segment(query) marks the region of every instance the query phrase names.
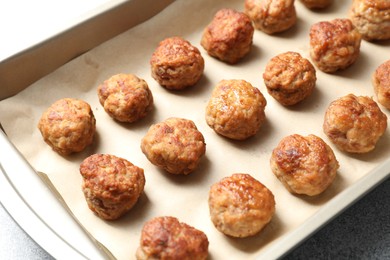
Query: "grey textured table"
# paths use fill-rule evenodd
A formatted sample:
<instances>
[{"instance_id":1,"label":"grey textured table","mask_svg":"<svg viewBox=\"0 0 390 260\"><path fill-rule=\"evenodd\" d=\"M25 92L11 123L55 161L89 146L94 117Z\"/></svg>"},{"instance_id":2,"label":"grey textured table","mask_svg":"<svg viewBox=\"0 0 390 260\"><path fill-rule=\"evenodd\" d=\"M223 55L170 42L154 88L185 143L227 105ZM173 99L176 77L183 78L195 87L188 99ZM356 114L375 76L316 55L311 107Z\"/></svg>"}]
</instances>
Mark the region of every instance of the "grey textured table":
<instances>
[{"instance_id":1,"label":"grey textured table","mask_svg":"<svg viewBox=\"0 0 390 260\"><path fill-rule=\"evenodd\" d=\"M284 258L286 259L390 259L390 179L388 179L320 230ZM12 219L7 213L1 205L0 208L0 259L6 260L10 259L14 260L25 259L52 259L52 257L48 254L27 235Z\"/></svg>"}]
</instances>

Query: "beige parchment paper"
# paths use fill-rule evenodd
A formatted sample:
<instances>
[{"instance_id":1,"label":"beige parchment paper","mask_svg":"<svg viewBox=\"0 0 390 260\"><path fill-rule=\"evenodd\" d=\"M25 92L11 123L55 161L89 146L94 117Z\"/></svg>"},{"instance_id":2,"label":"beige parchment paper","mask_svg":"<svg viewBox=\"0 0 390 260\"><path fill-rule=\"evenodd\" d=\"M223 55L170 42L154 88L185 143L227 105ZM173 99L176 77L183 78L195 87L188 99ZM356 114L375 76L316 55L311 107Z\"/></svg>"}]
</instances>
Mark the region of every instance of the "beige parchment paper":
<instances>
[{"instance_id":1,"label":"beige parchment paper","mask_svg":"<svg viewBox=\"0 0 390 260\"><path fill-rule=\"evenodd\" d=\"M273 56L286 51L295 51L309 59L309 28L314 22L347 16L350 1L335 1L331 7L323 11L309 11L297 0L296 6L299 18L296 25L286 32L272 36L256 31L251 53L236 65L228 65L208 56L199 43L203 29L211 20L216 11L225 7L243 11L244 0L206 0L186 1L182 0L175 2L156 16L82 55L32 85L17 95L0 102L0 120L10 139L36 169L47 174L76 217L96 239L104 245L119 259L134 259L143 223L153 217L167 215L173 216L205 232L210 242L209 250L211 259L250 259L260 255L262 251L284 235L301 225L319 209L361 178L370 170L390 157L390 138L388 129L374 151L363 155L351 155L340 152L329 141L322 131L323 114L332 100L350 93L375 97L370 79L372 73L381 63L390 58L390 42L378 43L362 42L360 57L354 65L344 71L333 74L325 74L318 70L316 90L307 100L293 107L286 108L278 104L266 91L262 78L265 65ZM218 232L210 221L207 202L210 185L235 172L249 173L264 184L274 193L276 202L276 213L270 224L259 235L243 239L232 239ZM134 208L120 220L108 222L99 219L88 208L82 193L79 165L85 158L94 153L108 153L125 158L145 170L146 182L145 191ZM312 198L291 195L273 175L268 164L272 150L283 137L293 133L318 135L332 147L340 164L338 176L332 186L321 195ZM217 135L207 125L204 118L206 104L215 85L222 79L245 79L261 90L268 102L266 109L267 122L256 136L245 141L232 141ZM149 162L140 150L140 141L151 125L172 116L192 119L204 136L207 144L206 154L197 170L188 176L172 176L158 169ZM66 157L59 156L45 144L37 128L38 121L43 111L55 101L66 97L81 98L91 105L97 121L97 135L93 145L81 153ZM181 92L170 92L161 87L151 78L149 60L159 41L171 36L182 36L200 49L205 60L204 76L196 86ZM96 88L104 80L117 73L134 73L148 82L155 100L154 110L140 122L129 124L118 123L110 118L98 102ZM381 107L389 117L389 111Z\"/></svg>"}]
</instances>

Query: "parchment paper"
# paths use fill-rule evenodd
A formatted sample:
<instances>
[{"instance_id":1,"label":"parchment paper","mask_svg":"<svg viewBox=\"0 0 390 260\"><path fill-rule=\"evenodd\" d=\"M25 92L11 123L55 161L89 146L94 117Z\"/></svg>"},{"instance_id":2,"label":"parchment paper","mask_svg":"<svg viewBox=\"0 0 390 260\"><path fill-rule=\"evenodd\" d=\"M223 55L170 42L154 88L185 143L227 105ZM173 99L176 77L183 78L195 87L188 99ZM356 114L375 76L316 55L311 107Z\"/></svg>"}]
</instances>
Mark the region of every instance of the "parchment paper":
<instances>
[{"instance_id":1,"label":"parchment paper","mask_svg":"<svg viewBox=\"0 0 390 260\"><path fill-rule=\"evenodd\" d=\"M389 42L379 43L362 42L360 57L354 65L344 71L333 74L326 74L318 70L316 90L307 100L293 107L286 108L277 103L266 91L262 78L265 65L273 56L286 51L295 51L309 59L309 28L314 22L346 17L350 1L335 1L331 7L323 11L314 12L307 9L297 0L298 23L287 32L270 36L256 30L252 52L238 65L228 65L208 56L199 43L203 29L211 20L216 11L224 7L228 7L243 11L244 0L209 0L177 1L152 19L118 36L70 62L13 97L0 102L0 120L9 137L35 169L46 173L78 219L96 239L106 246L118 259L134 259L143 223L153 217L170 215L205 232L210 242L209 250L211 259L249 259L261 255L261 251L288 232L301 225L321 207L336 196L341 196L344 190L390 156L388 129L374 151L363 155L344 154L331 144L322 131L323 114L330 102L349 93L374 96L370 78L376 67L389 58ZM276 213L270 224L259 234L251 238L239 239L230 238L218 232L210 221L207 202L210 185L235 172L248 173L259 180L274 193L276 202ZM120 220L108 222L99 219L88 208L82 193L79 166L82 160L94 153L108 153L125 158L145 170L146 182L145 191L134 208ZM291 195L270 171L269 161L272 150L283 137L294 133L305 135L315 134L321 137L333 148L340 165L336 180L326 192L313 198ZM256 136L245 141L231 141L216 134L204 121L205 107L214 86L222 79L245 79L260 89L267 100L266 113L267 121ZM192 119L204 136L207 144L206 154L197 170L188 176L172 176L152 165L140 151L140 142L150 125L172 116ZM67 97L81 98L91 105L97 121L97 136L93 145L83 152L67 157L61 157L45 144L37 128L38 120L45 109L58 99ZM200 49L205 60L205 71L201 80L196 86L181 92L170 92L160 86L151 78L149 60L159 41L171 36L182 36ZM96 92L97 85L116 73L133 73L147 81L154 97L154 110L140 122L129 124L118 123L109 117L99 103ZM389 111L381 107L389 117Z\"/></svg>"}]
</instances>

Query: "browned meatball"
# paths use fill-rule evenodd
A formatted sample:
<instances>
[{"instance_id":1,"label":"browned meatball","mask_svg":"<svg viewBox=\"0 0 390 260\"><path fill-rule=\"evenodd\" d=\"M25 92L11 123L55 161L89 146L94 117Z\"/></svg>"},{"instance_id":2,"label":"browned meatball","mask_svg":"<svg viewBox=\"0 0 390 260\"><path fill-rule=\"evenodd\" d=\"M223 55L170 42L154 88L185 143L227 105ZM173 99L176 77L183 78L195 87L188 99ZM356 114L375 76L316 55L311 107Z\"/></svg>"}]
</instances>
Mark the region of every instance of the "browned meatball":
<instances>
[{"instance_id":1,"label":"browned meatball","mask_svg":"<svg viewBox=\"0 0 390 260\"><path fill-rule=\"evenodd\" d=\"M275 211L275 201L272 192L260 182L248 174L238 173L225 178L211 186L208 201L211 219L216 228L221 232L227 235L235 237L246 237L254 235L261 231L271 220Z\"/></svg>"},{"instance_id":2,"label":"browned meatball","mask_svg":"<svg viewBox=\"0 0 390 260\"><path fill-rule=\"evenodd\" d=\"M269 94L284 106L293 105L303 100L311 94L316 84L316 71L312 64L298 53L294 52L285 52L274 57L269 61L263 74L263 78Z\"/></svg>"},{"instance_id":3,"label":"browned meatball","mask_svg":"<svg viewBox=\"0 0 390 260\"><path fill-rule=\"evenodd\" d=\"M350 12L349 13L349 17L360 33L362 34L363 38L369 41L380 40L385 40L390 39L390 0L353 0Z\"/></svg>"},{"instance_id":4,"label":"browned meatball","mask_svg":"<svg viewBox=\"0 0 390 260\"><path fill-rule=\"evenodd\" d=\"M195 170L206 150L206 146L203 135L198 130L193 121L185 119L172 117L162 122L152 125L141 141L141 147L142 151L146 156L150 162L172 174L188 174Z\"/></svg>"},{"instance_id":5,"label":"browned meatball","mask_svg":"<svg viewBox=\"0 0 390 260\"><path fill-rule=\"evenodd\" d=\"M145 117L152 108L153 106L153 96L146 82L143 80L132 74L117 74L104 81L98 88L98 95L100 103L111 117L121 122L127 122L131 123Z\"/></svg>"},{"instance_id":6,"label":"browned meatball","mask_svg":"<svg viewBox=\"0 0 390 260\"><path fill-rule=\"evenodd\" d=\"M327 189L335 179L339 165L337 160L331 148L320 138L314 135L309 135L305 137L297 134L293 134L282 139L272 153L270 162L272 171L287 189L290 193L303 194L311 196L318 195Z\"/></svg>"},{"instance_id":7,"label":"browned meatball","mask_svg":"<svg viewBox=\"0 0 390 260\"><path fill-rule=\"evenodd\" d=\"M155 217L144 224L141 235L140 246L137 250L136 255L137 260L157 259L186 260L205 260L208 256L208 246L209 244L207 236L201 231L185 223L181 222L175 217L166 216L164 217Z\"/></svg>"},{"instance_id":8,"label":"browned meatball","mask_svg":"<svg viewBox=\"0 0 390 260\"><path fill-rule=\"evenodd\" d=\"M272 34L284 31L290 28L296 23L297 19L296 10L294 4L294 0L245 0L245 12L250 18L253 22L256 29L260 30L268 34Z\"/></svg>"},{"instance_id":9,"label":"browned meatball","mask_svg":"<svg viewBox=\"0 0 390 260\"><path fill-rule=\"evenodd\" d=\"M171 37L160 42L159 45L153 54L150 61L152 73L152 77L162 86L171 90L180 90L196 84L200 79L203 73L204 67L204 60L197 48L191 45L191 43L180 37Z\"/></svg>"},{"instance_id":10,"label":"browned meatball","mask_svg":"<svg viewBox=\"0 0 390 260\"><path fill-rule=\"evenodd\" d=\"M256 134L265 120L265 112L266 100L260 91L249 83L243 80L221 80L214 89L211 97L206 108L206 123L219 134L232 139L243 140Z\"/></svg>"},{"instance_id":11,"label":"browned meatball","mask_svg":"<svg viewBox=\"0 0 390 260\"><path fill-rule=\"evenodd\" d=\"M210 55L228 63L234 64L247 54L251 49L254 31L252 23L248 16L246 14L230 9L222 9L216 13L212 21L204 30L203 35L201 40L201 44L208 53Z\"/></svg>"},{"instance_id":12,"label":"browned meatball","mask_svg":"<svg viewBox=\"0 0 390 260\"><path fill-rule=\"evenodd\" d=\"M69 98L65 98L57 101L50 106L42 115L38 124L39 129L45 142L52 147L52 149L62 155L68 155L75 152L80 152L93 142L96 129L96 121L90 106L89 104L82 100Z\"/></svg>"},{"instance_id":13,"label":"browned meatball","mask_svg":"<svg viewBox=\"0 0 390 260\"><path fill-rule=\"evenodd\" d=\"M300 0L307 8L312 9L318 9L325 8L332 4L333 0Z\"/></svg>"},{"instance_id":14,"label":"browned meatball","mask_svg":"<svg viewBox=\"0 0 390 260\"><path fill-rule=\"evenodd\" d=\"M374 87L374 90L377 97L379 103L388 109L390 109L390 60L387 60L387 61L381 64L375 71L372 76L372 83Z\"/></svg>"},{"instance_id":15,"label":"browned meatball","mask_svg":"<svg viewBox=\"0 0 390 260\"><path fill-rule=\"evenodd\" d=\"M144 189L145 181L144 173L143 169L136 166L130 162L122 158L107 154L94 154L85 159L80 166L80 172L83 178L82 188L89 208L101 218L107 220L113 220L117 219L126 213L135 205Z\"/></svg>"},{"instance_id":16,"label":"browned meatball","mask_svg":"<svg viewBox=\"0 0 390 260\"><path fill-rule=\"evenodd\" d=\"M374 149L379 139L384 133L387 127L387 117L379 108L375 101L368 97L350 94L336 100L331 103L326 112L324 120L323 129L325 133L334 144L341 150L353 153L365 153Z\"/></svg>"},{"instance_id":17,"label":"browned meatball","mask_svg":"<svg viewBox=\"0 0 390 260\"><path fill-rule=\"evenodd\" d=\"M361 35L353 25L349 19L335 19L331 21L318 22L311 26L310 33L310 55L312 60L317 67L324 72L331 73L348 67L356 61L359 55L360 51Z\"/></svg>"}]
</instances>

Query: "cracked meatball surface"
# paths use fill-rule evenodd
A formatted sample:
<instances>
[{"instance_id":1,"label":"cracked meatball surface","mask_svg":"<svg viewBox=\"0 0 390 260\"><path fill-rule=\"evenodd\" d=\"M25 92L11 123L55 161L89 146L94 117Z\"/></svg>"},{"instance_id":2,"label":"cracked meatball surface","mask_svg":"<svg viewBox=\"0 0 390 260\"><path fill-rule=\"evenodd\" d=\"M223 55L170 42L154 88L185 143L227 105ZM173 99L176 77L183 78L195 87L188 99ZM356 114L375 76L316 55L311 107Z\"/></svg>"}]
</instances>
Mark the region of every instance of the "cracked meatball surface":
<instances>
[{"instance_id":1,"label":"cracked meatball surface","mask_svg":"<svg viewBox=\"0 0 390 260\"><path fill-rule=\"evenodd\" d=\"M387 60L387 61L381 64L375 71L372 76L372 82L374 89L376 95L379 103L388 109L390 109L390 60Z\"/></svg>"}]
</instances>

